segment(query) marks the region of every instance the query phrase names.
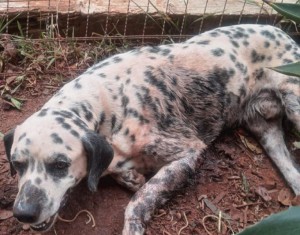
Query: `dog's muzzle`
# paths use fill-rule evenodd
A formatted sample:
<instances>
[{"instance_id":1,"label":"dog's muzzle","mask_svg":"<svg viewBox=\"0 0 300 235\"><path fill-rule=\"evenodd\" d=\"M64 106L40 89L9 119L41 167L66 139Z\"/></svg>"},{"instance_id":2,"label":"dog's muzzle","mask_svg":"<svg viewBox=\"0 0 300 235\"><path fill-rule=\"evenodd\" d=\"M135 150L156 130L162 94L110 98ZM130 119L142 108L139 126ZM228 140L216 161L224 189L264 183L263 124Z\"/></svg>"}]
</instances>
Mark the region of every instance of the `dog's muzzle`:
<instances>
[{"instance_id":1,"label":"dog's muzzle","mask_svg":"<svg viewBox=\"0 0 300 235\"><path fill-rule=\"evenodd\" d=\"M67 192L62 200L58 209L53 215L49 214L48 218L41 222L41 215L51 211L51 208L46 206L53 203L49 203L46 193L43 189L39 188L32 184L30 180L23 184L14 204L13 211L14 217L23 223L29 224L32 230L41 232L45 232L49 230L54 224L57 218L58 212L64 205L67 200Z\"/></svg>"}]
</instances>

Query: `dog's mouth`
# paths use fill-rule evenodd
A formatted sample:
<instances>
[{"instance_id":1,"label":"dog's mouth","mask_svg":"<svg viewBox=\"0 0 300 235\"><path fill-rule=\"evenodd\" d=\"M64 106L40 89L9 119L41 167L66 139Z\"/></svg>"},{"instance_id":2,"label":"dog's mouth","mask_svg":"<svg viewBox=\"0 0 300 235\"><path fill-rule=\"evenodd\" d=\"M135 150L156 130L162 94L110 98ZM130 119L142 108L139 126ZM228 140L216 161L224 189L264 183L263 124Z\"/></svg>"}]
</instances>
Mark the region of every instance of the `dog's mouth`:
<instances>
[{"instance_id":1,"label":"dog's mouth","mask_svg":"<svg viewBox=\"0 0 300 235\"><path fill-rule=\"evenodd\" d=\"M58 216L58 214L61 208L66 204L69 192L69 190L65 195L62 201L61 202L60 206L57 212L49 218L43 222L38 224L30 224L31 231L32 230L38 232L46 232L50 230L52 228L56 221Z\"/></svg>"},{"instance_id":2,"label":"dog's mouth","mask_svg":"<svg viewBox=\"0 0 300 235\"><path fill-rule=\"evenodd\" d=\"M30 228L34 231L41 232L45 232L49 230L54 224L56 221L58 214L59 213L56 213L45 221L41 223L32 225L30 225Z\"/></svg>"}]
</instances>

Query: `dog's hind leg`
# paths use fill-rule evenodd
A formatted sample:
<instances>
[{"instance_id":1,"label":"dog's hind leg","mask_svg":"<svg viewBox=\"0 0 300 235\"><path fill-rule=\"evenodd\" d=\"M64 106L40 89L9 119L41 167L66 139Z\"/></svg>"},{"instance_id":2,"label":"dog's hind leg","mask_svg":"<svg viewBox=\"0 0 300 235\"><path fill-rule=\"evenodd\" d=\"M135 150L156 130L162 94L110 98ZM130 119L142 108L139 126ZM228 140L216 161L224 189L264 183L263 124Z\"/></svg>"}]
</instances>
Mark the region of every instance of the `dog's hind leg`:
<instances>
[{"instance_id":1,"label":"dog's hind leg","mask_svg":"<svg viewBox=\"0 0 300 235\"><path fill-rule=\"evenodd\" d=\"M287 118L293 123L296 129L300 132L300 78L299 80L298 83L299 85L295 85L295 90L296 92L291 91L293 90L289 90L281 91L284 103L284 107L286 111Z\"/></svg>"},{"instance_id":2,"label":"dog's hind leg","mask_svg":"<svg viewBox=\"0 0 300 235\"><path fill-rule=\"evenodd\" d=\"M284 108L279 95L273 90L266 89L261 91L250 98L245 107L244 121L246 122L246 127L255 135L266 152L276 165L281 172L296 195L300 195L300 175L298 166L295 163L291 154L288 150L284 140L284 134L282 126L282 120Z\"/></svg>"},{"instance_id":3,"label":"dog's hind leg","mask_svg":"<svg viewBox=\"0 0 300 235\"><path fill-rule=\"evenodd\" d=\"M139 235L144 233L145 225L150 219L155 209L165 203L169 199L173 192L182 188L194 174L196 168L198 164L198 159L201 159L201 151L205 148L205 144L198 139L198 143L191 147L191 143L187 144L187 146L181 146L184 144L179 144L178 141L185 142L179 137L175 143L174 141L174 150L173 154L168 151L167 158L172 156L177 160L171 161L165 165L145 184L135 193L127 207L125 213L125 220L123 232L123 235ZM157 155L155 156L165 158L159 154L164 154L165 152L160 152L160 146L151 150ZM170 142L167 140L163 140L157 144L166 147ZM175 147L176 144L178 148Z\"/></svg>"}]
</instances>

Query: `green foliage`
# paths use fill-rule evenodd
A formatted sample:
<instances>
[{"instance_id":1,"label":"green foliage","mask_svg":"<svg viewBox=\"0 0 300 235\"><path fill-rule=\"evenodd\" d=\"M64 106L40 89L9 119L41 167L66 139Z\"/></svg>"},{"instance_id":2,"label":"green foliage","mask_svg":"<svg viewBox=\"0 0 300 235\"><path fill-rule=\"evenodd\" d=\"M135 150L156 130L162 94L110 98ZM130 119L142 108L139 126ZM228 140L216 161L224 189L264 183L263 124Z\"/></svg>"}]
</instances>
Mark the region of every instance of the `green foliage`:
<instances>
[{"instance_id":1,"label":"green foliage","mask_svg":"<svg viewBox=\"0 0 300 235\"><path fill-rule=\"evenodd\" d=\"M281 66L270 68L271 69L286 75L293 76L295 76L300 77L300 62L295 62L297 63L293 63Z\"/></svg>"},{"instance_id":2,"label":"green foliage","mask_svg":"<svg viewBox=\"0 0 300 235\"><path fill-rule=\"evenodd\" d=\"M293 21L297 23L300 23L300 5L298 0L296 4L288 3L274 3L268 0L262 0L269 5L279 13L283 15L284 17ZM296 62L296 63L289 64L272 68L269 68L281 73L291 76L295 76L300 77L300 62Z\"/></svg>"},{"instance_id":3,"label":"green foliage","mask_svg":"<svg viewBox=\"0 0 300 235\"><path fill-rule=\"evenodd\" d=\"M4 29L16 19L20 14L17 14L16 16L9 20L5 17L1 16L3 17L0 17L0 33L3 33Z\"/></svg>"},{"instance_id":4,"label":"green foliage","mask_svg":"<svg viewBox=\"0 0 300 235\"><path fill-rule=\"evenodd\" d=\"M262 0L269 5L275 10L282 15L288 19L295 21L296 23L300 23L300 6L299 4L285 3L275 3L271 2L268 0Z\"/></svg>"},{"instance_id":5,"label":"green foliage","mask_svg":"<svg viewBox=\"0 0 300 235\"><path fill-rule=\"evenodd\" d=\"M300 234L300 207L298 206L296 207L290 207L288 210L272 215L258 223L245 229L245 230L238 234L239 235L293 235Z\"/></svg>"}]
</instances>

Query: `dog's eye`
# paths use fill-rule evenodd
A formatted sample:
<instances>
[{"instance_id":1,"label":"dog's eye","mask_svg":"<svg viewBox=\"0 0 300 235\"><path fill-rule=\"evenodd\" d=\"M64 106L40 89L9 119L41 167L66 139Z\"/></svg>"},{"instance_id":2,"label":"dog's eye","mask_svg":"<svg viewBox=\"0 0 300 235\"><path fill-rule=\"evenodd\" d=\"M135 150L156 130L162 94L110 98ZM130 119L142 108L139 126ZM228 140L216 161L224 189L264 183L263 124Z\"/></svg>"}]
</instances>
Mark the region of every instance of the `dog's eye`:
<instances>
[{"instance_id":1,"label":"dog's eye","mask_svg":"<svg viewBox=\"0 0 300 235\"><path fill-rule=\"evenodd\" d=\"M58 161L56 162L55 162L54 166L55 168L60 170L65 169L69 167L69 163L62 161Z\"/></svg>"}]
</instances>

